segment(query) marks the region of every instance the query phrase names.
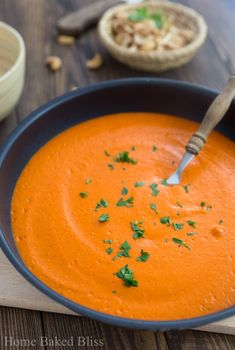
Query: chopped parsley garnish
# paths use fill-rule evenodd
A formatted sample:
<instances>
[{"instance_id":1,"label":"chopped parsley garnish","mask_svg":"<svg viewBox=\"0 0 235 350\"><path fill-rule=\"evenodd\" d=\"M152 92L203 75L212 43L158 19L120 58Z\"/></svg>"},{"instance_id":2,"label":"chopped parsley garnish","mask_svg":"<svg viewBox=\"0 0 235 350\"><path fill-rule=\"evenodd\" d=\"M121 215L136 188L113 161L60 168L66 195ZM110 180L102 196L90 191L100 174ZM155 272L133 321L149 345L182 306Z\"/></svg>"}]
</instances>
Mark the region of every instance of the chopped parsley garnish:
<instances>
[{"instance_id":1,"label":"chopped parsley garnish","mask_svg":"<svg viewBox=\"0 0 235 350\"><path fill-rule=\"evenodd\" d=\"M144 238L144 233L145 231L141 228L142 222L135 221L130 223L133 233L134 231L133 235L133 239L135 239L135 240L140 238Z\"/></svg>"},{"instance_id":2,"label":"chopped parsley garnish","mask_svg":"<svg viewBox=\"0 0 235 350\"><path fill-rule=\"evenodd\" d=\"M128 207L128 208L133 207L134 199L135 198L131 197L125 200L121 197L117 203L116 206L121 207L123 206Z\"/></svg>"},{"instance_id":3,"label":"chopped parsley garnish","mask_svg":"<svg viewBox=\"0 0 235 350\"><path fill-rule=\"evenodd\" d=\"M136 149L135 145L134 147L133 145L131 148L131 151L135 151Z\"/></svg>"},{"instance_id":4,"label":"chopped parsley garnish","mask_svg":"<svg viewBox=\"0 0 235 350\"><path fill-rule=\"evenodd\" d=\"M130 269L128 265L126 265L120 269L116 274L117 277L123 280L125 286L130 287L137 287L138 285L138 281L134 279L134 272Z\"/></svg>"},{"instance_id":5,"label":"chopped parsley garnish","mask_svg":"<svg viewBox=\"0 0 235 350\"><path fill-rule=\"evenodd\" d=\"M170 217L169 216L165 216L165 217L160 218L160 223L164 224L168 226L170 225Z\"/></svg>"},{"instance_id":6,"label":"chopped parsley garnish","mask_svg":"<svg viewBox=\"0 0 235 350\"><path fill-rule=\"evenodd\" d=\"M88 196L88 192L80 192L80 194L79 194L81 198L86 198Z\"/></svg>"},{"instance_id":7,"label":"chopped parsley garnish","mask_svg":"<svg viewBox=\"0 0 235 350\"><path fill-rule=\"evenodd\" d=\"M141 181L137 182L134 184L134 187L140 187L144 186L145 183Z\"/></svg>"},{"instance_id":8,"label":"chopped parsley garnish","mask_svg":"<svg viewBox=\"0 0 235 350\"><path fill-rule=\"evenodd\" d=\"M176 205L180 207L181 208L183 208L183 205L180 204L182 203L176 202Z\"/></svg>"},{"instance_id":9,"label":"chopped parsley garnish","mask_svg":"<svg viewBox=\"0 0 235 350\"><path fill-rule=\"evenodd\" d=\"M221 218L218 223L218 224L222 225L220 224L223 224L223 220Z\"/></svg>"},{"instance_id":10,"label":"chopped parsley garnish","mask_svg":"<svg viewBox=\"0 0 235 350\"><path fill-rule=\"evenodd\" d=\"M139 257L138 256L136 260L139 262L143 262L147 261L150 255L147 251L146 253L142 248L141 253Z\"/></svg>"},{"instance_id":11,"label":"chopped parsley garnish","mask_svg":"<svg viewBox=\"0 0 235 350\"><path fill-rule=\"evenodd\" d=\"M161 182L162 185L167 186L168 186L167 179L163 179Z\"/></svg>"},{"instance_id":12,"label":"chopped parsley garnish","mask_svg":"<svg viewBox=\"0 0 235 350\"><path fill-rule=\"evenodd\" d=\"M199 234L196 232L189 232L185 234L188 236L193 236Z\"/></svg>"},{"instance_id":13,"label":"chopped parsley garnish","mask_svg":"<svg viewBox=\"0 0 235 350\"><path fill-rule=\"evenodd\" d=\"M186 222L187 222L189 226L191 226L195 228L196 226L196 222L191 220L187 220Z\"/></svg>"},{"instance_id":14,"label":"chopped parsley garnish","mask_svg":"<svg viewBox=\"0 0 235 350\"><path fill-rule=\"evenodd\" d=\"M121 192L122 195L124 195L128 194L128 189L125 187L124 186Z\"/></svg>"},{"instance_id":15,"label":"chopped parsley garnish","mask_svg":"<svg viewBox=\"0 0 235 350\"><path fill-rule=\"evenodd\" d=\"M160 29L164 26L165 20L165 18L161 12L156 12L151 15L151 19L153 19L157 28Z\"/></svg>"},{"instance_id":16,"label":"chopped parsley garnish","mask_svg":"<svg viewBox=\"0 0 235 350\"><path fill-rule=\"evenodd\" d=\"M150 13L147 7L139 7L141 8L137 8L129 15L128 19L131 21L137 22L142 21L148 19L150 19L154 21L155 25L158 29L161 29L164 25L165 21L165 17L161 12L157 11Z\"/></svg>"},{"instance_id":17,"label":"chopped parsley garnish","mask_svg":"<svg viewBox=\"0 0 235 350\"><path fill-rule=\"evenodd\" d=\"M114 242L110 239L105 239L107 240L103 240L103 243L108 244L112 244Z\"/></svg>"},{"instance_id":18,"label":"chopped parsley garnish","mask_svg":"<svg viewBox=\"0 0 235 350\"><path fill-rule=\"evenodd\" d=\"M109 255L113 252L113 248L111 247L110 247L106 249L107 254L109 254Z\"/></svg>"},{"instance_id":19,"label":"chopped parsley garnish","mask_svg":"<svg viewBox=\"0 0 235 350\"><path fill-rule=\"evenodd\" d=\"M101 199L96 205L95 211L96 209L96 211L100 208L102 207L107 208L109 203L105 200L102 198Z\"/></svg>"},{"instance_id":20,"label":"chopped parsley garnish","mask_svg":"<svg viewBox=\"0 0 235 350\"><path fill-rule=\"evenodd\" d=\"M155 196L157 196L158 195L160 191L158 190L157 189L158 185L156 183L152 183L149 187L150 187L152 191L152 195Z\"/></svg>"},{"instance_id":21,"label":"chopped parsley garnish","mask_svg":"<svg viewBox=\"0 0 235 350\"><path fill-rule=\"evenodd\" d=\"M118 154L115 158L114 156L114 161L117 162L128 163L132 164L136 164L138 162L134 159L129 157L129 153L128 151L124 151L119 153Z\"/></svg>"},{"instance_id":22,"label":"chopped parsley garnish","mask_svg":"<svg viewBox=\"0 0 235 350\"><path fill-rule=\"evenodd\" d=\"M182 240L178 238L173 237L172 240L175 244L179 244L177 245L181 247L182 246L188 249L189 250L191 250L190 246Z\"/></svg>"},{"instance_id":23,"label":"chopped parsley garnish","mask_svg":"<svg viewBox=\"0 0 235 350\"><path fill-rule=\"evenodd\" d=\"M156 152L158 149L155 145L152 147L152 152Z\"/></svg>"},{"instance_id":24,"label":"chopped parsley garnish","mask_svg":"<svg viewBox=\"0 0 235 350\"><path fill-rule=\"evenodd\" d=\"M130 257L129 252L131 248L130 244L126 241L124 241L120 247L120 251L117 254L118 257Z\"/></svg>"},{"instance_id":25,"label":"chopped parsley garnish","mask_svg":"<svg viewBox=\"0 0 235 350\"><path fill-rule=\"evenodd\" d=\"M115 294L118 292L114 290L113 289L112 293Z\"/></svg>"},{"instance_id":26,"label":"chopped parsley garnish","mask_svg":"<svg viewBox=\"0 0 235 350\"><path fill-rule=\"evenodd\" d=\"M184 226L184 224L182 223L173 223L173 226L176 231L182 230Z\"/></svg>"},{"instance_id":27,"label":"chopped parsley garnish","mask_svg":"<svg viewBox=\"0 0 235 350\"><path fill-rule=\"evenodd\" d=\"M105 222L109 220L109 214L102 214L99 218L99 222Z\"/></svg>"},{"instance_id":28,"label":"chopped parsley garnish","mask_svg":"<svg viewBox=\"0 0 235 350\"><path fill-rule=\"evenodd\" d=\"M146 7L136 8L129 16L128 19L135 22L141 21L147 19L149 15L148 12L148 8Z\"/></svg>"},{"instance_id":29,"label":"chopped parsley garnish","mask_svg":"<svg viewBox=\"0 0 235 350\"><path fill-rule=\"evenodd\" d=\"M200 206L203 207L204 207L206 203L203 201L201 201Z\"/></svg>"},{"instance_id":30,"label":"chopped parsley garnish","mask_svg":"<svg viewBox=\"0 0 235 350\"><path fill-rule=\"evenodd\" d=\"M108 157L110 156L110 153L106 150L104 150L104 154Z\"/></svg>"},{"instance_id":31,"label":"chopped parsley garnish","mask_svg":"<svg viewBox=\"0 0 235 350\"><path fill-rule=\"evenodd\" d=\"M157 214L158 214L157 209L157 208L156 204L152 203L151 202L149 206L151 210L152 210Z\"/></svg>"},{"instance_id":32,"label":"chopped parsley garnish","mask_svg":"<svg viewBox=\"0 0 235 350\"><path fill-rule=\"evenodd\" d=\"M189 193L189 185L184 185L186 186L183 186L185 192L188 193Z\"/></svg>"},{"instance_id":33,"label":"chopped parsley garnish","mask_svg":"<svg viewBox=\"0 0 235 350\"><path fill-rule=\"evenodd\" d=\"M92 183L92 179L88 178L85 180L85 184L89 184Z\"/></svg>"},{"instance_id":34,"label":"chopped parsley garnish","mask_svg":"<svg viewBox=\"0 0 235 350\"><path fill-rule=\"evenodd\" d=\"M110 170L114 170L114 168L113 164L109 163L108 166Z\"/></svg>"}]
</instances>

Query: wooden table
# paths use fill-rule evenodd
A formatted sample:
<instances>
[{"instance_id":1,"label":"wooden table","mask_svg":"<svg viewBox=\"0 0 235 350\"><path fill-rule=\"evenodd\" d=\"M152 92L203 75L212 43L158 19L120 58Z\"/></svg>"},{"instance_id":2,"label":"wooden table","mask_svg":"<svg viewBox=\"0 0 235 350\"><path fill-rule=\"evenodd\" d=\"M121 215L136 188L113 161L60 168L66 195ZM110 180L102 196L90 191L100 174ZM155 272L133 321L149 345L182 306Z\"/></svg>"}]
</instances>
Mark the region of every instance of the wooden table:
<instances>
[{"instance_id":1,"label":"wooden table","mask_svg":"<svg viewBox=\"0 0 235 350\"><path fill-rule=\"evenodd\" d=\"M95 30L90 31L78 39L75 45L68 47L59 46L56 42L56 21L67 12L92 1L82 0L0 0L0 19L7 22L21 32L26 42L27 54L27 64L25 88L19 104L7 120L0 124L0 142L2 142L15 126L33 110L47 101L70 90L72 85L83 86L99 81L122 77L148 76L144 73L141 73L131 70L112 59L104 49L100 47ZM0 307L0 337L2 344L0 348L4 350L4 337L12 337L16 339L39 339L42 335L52 339L56 337L63 339L80 336L86 336L103 339L104 343L103 349L144 349L192 350L235 349L235 337L189 330L177 332L156 333L150 332L126 330L109 326L84 318L10 308ZM234 43L235 27L234 15L235 11L235 2L231 0L182 0L183 4L190 5L201 12L207 20L209 27L209 36L205 45L193 61L182 68L162 74L152 76L185 80L218 89L222 88L235 61L235 47ZM64 61L63 69L55 74L51 73L44 64L45 58L51 54L59 55ZM88 71L85 64L87 59L91 57L98 51L104 55L105 65L98 71ZM19 349L43 349L38 342L37 346L23 347ZM98 348L86 346L82 348ZM55 349L61 349L58 345ZM68 345L65 349L71 349Z\"/></svg>"}]
</instances>

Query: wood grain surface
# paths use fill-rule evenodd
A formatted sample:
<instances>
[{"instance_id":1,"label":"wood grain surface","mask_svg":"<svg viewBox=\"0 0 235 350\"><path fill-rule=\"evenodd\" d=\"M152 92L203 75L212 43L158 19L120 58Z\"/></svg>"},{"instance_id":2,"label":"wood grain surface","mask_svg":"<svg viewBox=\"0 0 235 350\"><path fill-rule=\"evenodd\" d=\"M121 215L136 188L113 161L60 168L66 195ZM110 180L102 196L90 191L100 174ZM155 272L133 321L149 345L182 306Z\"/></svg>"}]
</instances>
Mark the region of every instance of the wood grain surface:
<instances>
[{"instance_id":1,"label":"wood grain surface","mask_svg":"<svg viewBox=\"0 0 235 350\"><path fill-rule=\"evenodd\" d=\"M32 111L40 105L57 96L69 91L72 85L81 87L99 81L123 77L150 76L150 74L140 73L130 69L113 60L100 45L94 28L79 38L73 46L59 46L56 42L56 24L59 18L72 10L92 2L91 0L0 0L0 19L13 26L21 32L26 42L27 58L26 83L20 102L8 119L0 124L0 143L4 140L14 127ZM77 337L86 337L103 340L103 344L100 348L105 349L176 350L231 350L235 349L235 337L231 336L197 331L184 331L160 333L134 331L108 326L82 317L70 316L32 311L13 308L0 307L0 349L61 349L61 346L40 345L41 337L45 336L49 339L75 339L72 347L68 345L62 348L67 349L97 349L97 346L88 343L84 346L78 347ZM235 64L235 47L234 43L235 29L234 15L235 11L235 2L231 0L182 0L181 3L188 5L201 12L206 19L209 26L209 36L206 43L195 58L190 63L179 69L156 75L163 78L171 78L188 81L218 89L223 87ZM62 70L54 74L50 72L44 63L46 57L51 54L60 56L63 60L63 66ZM86 60L97 52L102 52L105 62L103 66L99 71L89 71L86 67ZM11 346L8 341L17 339L36 340L35 345Z\"/></svg>"}]
</instances>

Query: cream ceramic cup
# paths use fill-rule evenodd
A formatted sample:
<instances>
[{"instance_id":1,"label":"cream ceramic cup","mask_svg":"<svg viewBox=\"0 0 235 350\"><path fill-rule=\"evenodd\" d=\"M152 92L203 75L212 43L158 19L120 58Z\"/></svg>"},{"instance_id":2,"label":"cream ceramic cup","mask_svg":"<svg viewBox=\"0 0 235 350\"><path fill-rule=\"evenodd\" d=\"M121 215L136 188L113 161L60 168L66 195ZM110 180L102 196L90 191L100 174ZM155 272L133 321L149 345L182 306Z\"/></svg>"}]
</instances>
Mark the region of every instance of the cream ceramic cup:
<instances>
[{"instance_id":1,"label":"cream ceramic cup","mask_svg":"<svg viewBox=\"0 0 235 350\"><path fill-rule=\"evenodd\" d=\"M0 21L0 121L4 119L13 109L17 103L20 97L23 87L24 82L25 62L25 47L23 39L21 35L13 28L5 23Z\"/></svg>"}]
</instances>

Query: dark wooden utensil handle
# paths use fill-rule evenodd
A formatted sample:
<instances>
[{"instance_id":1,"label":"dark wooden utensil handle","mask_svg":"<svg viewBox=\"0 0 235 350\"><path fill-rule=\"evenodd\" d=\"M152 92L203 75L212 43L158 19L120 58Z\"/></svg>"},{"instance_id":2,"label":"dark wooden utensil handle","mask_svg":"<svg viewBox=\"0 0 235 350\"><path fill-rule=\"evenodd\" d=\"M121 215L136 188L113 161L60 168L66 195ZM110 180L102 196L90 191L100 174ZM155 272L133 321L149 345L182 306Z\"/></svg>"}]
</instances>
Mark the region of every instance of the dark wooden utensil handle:
<instances>
[{"instance_id":1,"label":"dark wooden utensil handle","mask_svg":"<svg viewBox=\"0 0 235 350\"><path fill-rule=\"evenodd\" d=\"M198 154L206 142L208 137L211 132L223 118L230 106L233 99L235 95L235 73L230 76L230 77L224 89L216 98L210 106L203 120L195 134L191 138L186 146L187 151L196 155Z\"/></svg>"},{"instance_id":2,"label":"dark wooden utensil handle","mask_svg":"<svg viewBox=\"0 0 235 350\"><path fill-rule=\"evenodd\" d=\"M96 0L95 2L67 15L59 20L57 25L60 32L64 34L71 35L79 35L90 27L96 25L103 13L109 8L118 4L122 2L122 0Z\"/></svg>"}]
</instances>

